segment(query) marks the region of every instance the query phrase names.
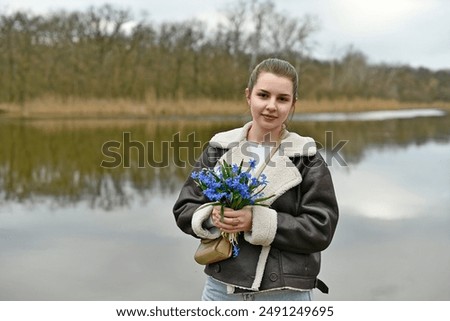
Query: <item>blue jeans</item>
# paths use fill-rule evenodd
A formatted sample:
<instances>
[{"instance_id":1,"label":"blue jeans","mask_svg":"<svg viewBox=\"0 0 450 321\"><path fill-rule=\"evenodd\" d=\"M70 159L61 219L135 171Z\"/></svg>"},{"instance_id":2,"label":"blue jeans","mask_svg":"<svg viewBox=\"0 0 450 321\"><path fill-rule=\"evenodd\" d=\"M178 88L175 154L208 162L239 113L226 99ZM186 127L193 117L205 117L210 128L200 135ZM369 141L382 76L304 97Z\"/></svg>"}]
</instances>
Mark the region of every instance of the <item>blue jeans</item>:
<instances>
[{"instance_id":1,"label":"blue jeans","mask_svg":"<svg viewBox=\"0 0 450 321\"><path fill-rule=\"evenodd\" d=\"M312 301L312 290L304 291L298 291L286 289L284 290L276 290L265 292L252 292L233 294L227 294L227 286L211 277L208 275L202 295L202 301Z\"/></svg>"}]
</instances>

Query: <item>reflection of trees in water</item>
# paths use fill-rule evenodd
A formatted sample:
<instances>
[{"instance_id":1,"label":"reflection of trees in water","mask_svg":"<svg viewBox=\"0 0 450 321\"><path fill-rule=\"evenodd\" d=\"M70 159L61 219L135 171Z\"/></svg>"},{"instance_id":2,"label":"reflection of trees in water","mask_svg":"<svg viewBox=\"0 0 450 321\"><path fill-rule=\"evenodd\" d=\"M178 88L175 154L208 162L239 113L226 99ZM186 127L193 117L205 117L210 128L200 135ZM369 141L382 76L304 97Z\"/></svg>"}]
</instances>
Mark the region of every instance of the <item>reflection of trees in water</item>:
<instances>
[{"instance_id":1,"label":"reflection of trees in water","mask_svg":"<svg viewBox=\"0 0 450 321\"><path fill-rule=\"evenodd\" d=\"M439 117L404 119L393 119L381 121L366 121L362 122L358 121L322 122L298 122L290 124L290 128L300 133L305 136L312 136L321 146L328 147L327 151L335 146L340 141L348 141L343 148L339 151L344 159L347 163L358 163L364 158L365 152L375 149L381 151L392 149L405 148L412 144L419 146L431 141L447 143L450 141L450 114L443 117ZM325 141L330 137L325 132L332 132L332 142Z\"/></svg>"},{"instance_id":2,"label":"reflection of trees in water","mask_svg":"<svg viewBox=\"0 0 450 321\"><path fill-rule=\"evenodd\" d=\"M20 121L3 121L0 127L0 201L33 202L43 197L51 197L52 202L59 206L87 200L93 207L109 208L126 205L130 200L138 198L150 199L155 189L160 193L170 193L179 188L181 183L188 175L190 170L188 158L196 158L201 154L201 148L193 149L194 142L184 143L188 135L195 132L195 139L205 143L215 132L225 129L223 126L202 124L199 131L199 124L175 122L157 123L151 121L128 123L124 126L119 120L114 125L97 127L78 125L72 126L68 123L43 122L37 121ZM168 166L154 168L146 161L143 167L138 167L139 159L143 156L136 147L129 150L130 162L129 168L125 168L121 165L114 168L103 168L100 164L108 158L102 154L102 145L109 141L117 141L123 145L123 132L129 132L132 140L144 146L145 157L158 161L168 158ZM174 166L173 150L167 147L173 140L173 136L178 133L183 145L178 156L177 164L185 164L184 168ZM147 149L147 142L154 142L154 148ZM123 150L117 149L124 156ZM191 151L197 155L190 155Z\"/></svg>"},{"instance_id":3,"label":"reflection of trees in water","mask_svg":"<svg viewBox=\"0 0 450 321\"><path fill-rule=\"evenodd\" d=\"M90 203L92 207L110 209L119 206L125 206L131 201L138 199L146 201L151 199L156 191L160 194L170 194L177 191L190 172L192 160L200 155L202 148L196 146L192 136L191 141L187 142L189 134L195 133L195 139L202 147L213 134L219 131L240 126L241 122L216 123L175 121L171 122L117 122L108 126L69 126L65 123L46 123L19 121L3 121L0 127L0 201L32 202L42 197L49 198L59 207L82 201ZM448 143L450 139L450 116L445 117L365 122L297 122L290 124L290 128L306 136L312 136L323 146L334 147L341 139L349 141L340 152L343 158L349 163L355 163L362 160L366 150L405 147L411 144L419 145L431 141L440 141ZM102 145L109 141L123 142L123 132L129 132L131 140L139 142L145 146L145 167L139 167L140 156L136 147L129 150L131 168L118 167L109 169L100 167L102 160L109 160L102 153ZM169 146L177 132L182 143L176 154ZM166 158L169 162L168 166L158 167L149 166L148 157L159 163ZM326 132L333 132L333 142L325 142ZM146 142L153 142L154 148L147 149ZM124 155L123 149L116 149ZM165 146L162 142L168 142Z\"/></svg>"}]
</instances>

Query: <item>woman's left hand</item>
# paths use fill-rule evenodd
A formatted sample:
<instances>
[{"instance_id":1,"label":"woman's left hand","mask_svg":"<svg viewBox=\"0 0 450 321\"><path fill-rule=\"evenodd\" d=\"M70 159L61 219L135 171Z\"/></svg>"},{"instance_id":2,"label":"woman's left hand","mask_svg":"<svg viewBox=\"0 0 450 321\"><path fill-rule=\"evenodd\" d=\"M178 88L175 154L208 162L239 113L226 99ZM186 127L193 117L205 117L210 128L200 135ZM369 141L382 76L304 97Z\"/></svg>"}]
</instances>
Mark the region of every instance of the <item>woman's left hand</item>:
<instances>
[{"instance_id":1,"label":"woman's left hand","mask_svg":"<svg viewBox=\"0 0 450 321\"><path fill-rule=\"evenodd\" d=\"M211 214L214 225L222 231L227 233L231 233L244 232L251 231L252 227L252 210L250 206L245 207L240 210L234 210L230 208L225 207L224 212L223 221L221 218L221 206L215 206Z\"/></svg>"}]
</instances>

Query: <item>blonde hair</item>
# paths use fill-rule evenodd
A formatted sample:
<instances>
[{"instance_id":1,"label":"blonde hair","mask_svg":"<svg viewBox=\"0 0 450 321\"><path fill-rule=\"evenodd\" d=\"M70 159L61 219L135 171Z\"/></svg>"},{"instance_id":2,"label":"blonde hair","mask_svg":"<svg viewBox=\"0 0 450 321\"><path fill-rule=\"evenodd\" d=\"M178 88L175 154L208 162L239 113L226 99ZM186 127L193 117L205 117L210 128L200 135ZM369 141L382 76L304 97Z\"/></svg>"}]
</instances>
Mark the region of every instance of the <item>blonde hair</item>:
<instances>
[{"instance_id":1,"label":"blonde hair","mask_svg":"<svg viewBox=\"0 0 450 321\"><path fill-rule=\"evenodd\" d=\"M294 103L298 98L298 75L296 69L287 61L276 58L269 58L259 63L253 70L250 76L247 87L251 93L253 88L257 81L259 76L263 72L268 72L276 75L281 77L285 77L292 81L293 85L293 91Z\"/></svg>"}]
</instances>

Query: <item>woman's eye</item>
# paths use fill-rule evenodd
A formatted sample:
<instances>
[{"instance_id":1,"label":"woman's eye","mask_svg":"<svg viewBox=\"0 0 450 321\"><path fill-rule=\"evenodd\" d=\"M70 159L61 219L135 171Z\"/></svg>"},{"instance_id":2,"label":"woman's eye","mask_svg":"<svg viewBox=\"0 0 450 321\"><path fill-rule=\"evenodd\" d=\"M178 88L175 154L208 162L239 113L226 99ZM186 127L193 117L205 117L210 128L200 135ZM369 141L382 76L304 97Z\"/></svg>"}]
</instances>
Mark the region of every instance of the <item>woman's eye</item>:
<instances>
[{"instance_id":1,"label":"woman's eye","mask_svg":"<svg viewBox=\"0 0 450 321\"><path fill-rule=\"evenodd\" d=\"M265 93L258 93L258 96L264 98L268 97L269 96Z\"/></svg>"},{"instance_id":2,"label":"woman's eye","mask_svg":"<svg viewBox=\"0 0 450 321\"><path fill-rule=\"evenodd\" d=\"M292 101L292 97L288 95L284 95L279 98L281 100L279 101L286 102L290 102Z\"/></svg>"}]
</instances>

